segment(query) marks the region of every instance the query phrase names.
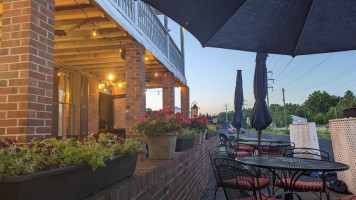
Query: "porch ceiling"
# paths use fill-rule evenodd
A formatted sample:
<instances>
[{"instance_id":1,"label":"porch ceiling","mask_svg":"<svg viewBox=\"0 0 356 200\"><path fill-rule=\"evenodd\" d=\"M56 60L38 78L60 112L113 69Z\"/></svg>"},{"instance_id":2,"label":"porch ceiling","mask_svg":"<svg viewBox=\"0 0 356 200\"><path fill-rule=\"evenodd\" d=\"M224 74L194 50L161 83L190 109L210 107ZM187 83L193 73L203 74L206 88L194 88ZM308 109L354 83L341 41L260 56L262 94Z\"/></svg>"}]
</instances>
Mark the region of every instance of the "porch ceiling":
<instances>
[{"instance_id":1,"label":"porch ceiling","mask_svg":"<svg viewBox=\"0 0 356 200\"><path fill-rule=\"evenodd\" d=\"M107 79L108 75L112 74L121 82L125 82L125 61L121 58L119 50L126 43L134 41L133 37L128 34L121 26L115 23L98 8L88 0L56 0L55 27L55 66L63 65L71 67L84 72L90 73L102 80ZM146 50L147 60L145 60L146 66L146 88L161 88L162 76L167 70L150 52ZM96 26L97 36L91 36L94 28L93 22ZM176 86L181 85L180 81L176 78Z\"/></svg>"}]
</instances>

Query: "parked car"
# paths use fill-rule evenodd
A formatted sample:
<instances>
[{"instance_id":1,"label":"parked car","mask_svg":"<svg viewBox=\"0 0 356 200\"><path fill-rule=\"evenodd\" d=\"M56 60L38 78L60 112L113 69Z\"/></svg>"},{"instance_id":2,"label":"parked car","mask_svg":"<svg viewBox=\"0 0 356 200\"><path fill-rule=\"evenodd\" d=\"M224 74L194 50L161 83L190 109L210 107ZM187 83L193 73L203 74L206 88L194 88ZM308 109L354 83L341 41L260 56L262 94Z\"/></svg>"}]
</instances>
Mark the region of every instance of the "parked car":
<instances>
[{"instance_id":1,"label":"parked car","mask_svg":"<svg viewBox=\"0 0 356 200\"><path fill-rule=\"evenodd\" d=\"M217 121L217 122L221 127L222 128L218 130L219 138L220 138L220 142L221 144L225 144L226 142L226 140L235 140L234 132L233 127L229 122L223 121ZM209 123L212 124L216 125L216 123L213 123L213 120L209 120Z\"/></svg>"}]
</instances>

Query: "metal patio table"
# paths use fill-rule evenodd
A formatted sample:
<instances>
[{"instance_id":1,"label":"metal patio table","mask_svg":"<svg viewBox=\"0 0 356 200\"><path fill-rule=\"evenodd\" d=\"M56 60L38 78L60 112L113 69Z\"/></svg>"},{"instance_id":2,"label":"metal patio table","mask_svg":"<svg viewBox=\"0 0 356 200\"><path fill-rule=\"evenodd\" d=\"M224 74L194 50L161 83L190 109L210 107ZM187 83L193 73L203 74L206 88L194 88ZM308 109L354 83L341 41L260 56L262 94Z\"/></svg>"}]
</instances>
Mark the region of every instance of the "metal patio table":
<instances>
[{"instance_id":1,"label":"metal patio table","mask_svg":"<svg viewBox=\"0 0 356 200\"><path fill-rule=\"evenodd\" d=\"M262 137L260 141L263 142L269 142L278 143L282 143L286 141L281 140L269 139L263 138ZM256 138L239 138L239 141L243 142L244 141L249 141L256 142L259 140Z\"/></svg>"},{"instance_id":2,"label":"metal patio table","mask_svg":"<svg viewBox=\"0 0 356 200\"><path fill-rule=\"evenodd\" d=\"M290 183L285 185L287 186L285 190L292 192L297 180L303 175L308 172L315 171L323 172L322 180L325 186L326 181L326 177L325 173L332 171L343 171L349 169L348 165L341 163L328 161L309 159L293 157L277 157L271 156L267 157L263 156L252 156L250 157L242 157L235 159L239 162L243 163L243 164L261 168L265 168L273 173L273 183L276 177L279 180L283 180L287 183L287 178L290 177ZM292 195L287 199L293 199Z\"/></svg>"},{"instance_id":3,"label":"metal patio table","mask_svg":"<svg viewBox=\"0 0 356 200\"><path fill-rule=\"evenodd\" d=\"M286 147L290 146L290 143L289 142L285 143L271 142L262 142L261 141L260 146L275 147ZM258 142L256 141L240 141L237 143L242 144L253 146L258 146Z\"/></svg>"}]
</instances>

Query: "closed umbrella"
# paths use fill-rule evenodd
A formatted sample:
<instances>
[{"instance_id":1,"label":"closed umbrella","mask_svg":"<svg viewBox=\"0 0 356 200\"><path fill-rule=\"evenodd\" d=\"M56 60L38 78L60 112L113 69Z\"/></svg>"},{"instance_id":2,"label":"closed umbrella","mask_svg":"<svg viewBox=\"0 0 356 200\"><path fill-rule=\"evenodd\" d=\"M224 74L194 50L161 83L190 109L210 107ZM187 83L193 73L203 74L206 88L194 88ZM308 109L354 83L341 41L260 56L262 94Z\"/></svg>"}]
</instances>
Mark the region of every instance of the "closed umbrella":
<instances>
[{"instance_id":1,"label":"closed umbrella","mask_svg":"<svg viewBox=\"0 0 356 200\"><path fill-rule=\"evenodd\" d=\"M290 55L294 56L299 55L352 50L356 50L356 0L265 0L177 0L143 0L175 21L190 32L199 40L203 47L215 47L256 52Z\"/></svg>"},{"instance_id":2,"label":"closed umbrella","mask_svg":"<svg viewBox=\"0 0 356 200\"><path fill-rule=\"evenodd\" d=\"M255 102L251 116L251 126L256 129L257 133L258 141L258 152L260 155L260 143L262 132L267 126L271 124L272 118L269 111L265 100L267 93L268 86L267 83L267 74L266 61L268 54L264 53L257 53L256 58L256 64L254 78L254 85L253 83L254 91Z\"/></svg>"},{"instance_id":3,"label":"closed umbrella","mask_svg":"<svg viewBox=\"0 0 356 200\"><path fill-rule=\"evenodd\" d=\"M237 130L237 134L239 137L239 131L243 124L243 115L242 111L243 99L242 77L242 70L237 70L237 74L235 90L234 103L234 110L233 125Z\"/></svg>"}]
</instances>

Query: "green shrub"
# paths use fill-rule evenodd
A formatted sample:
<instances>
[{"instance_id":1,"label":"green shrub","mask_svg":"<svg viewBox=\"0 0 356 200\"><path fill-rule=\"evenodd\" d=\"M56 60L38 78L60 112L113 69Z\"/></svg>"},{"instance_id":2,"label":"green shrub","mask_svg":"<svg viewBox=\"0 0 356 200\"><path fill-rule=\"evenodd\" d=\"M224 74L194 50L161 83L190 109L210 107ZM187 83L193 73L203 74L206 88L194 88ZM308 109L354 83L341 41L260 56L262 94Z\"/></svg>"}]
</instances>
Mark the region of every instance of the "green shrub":
<instances>
[{"instance_id":1,"label":"green shrub","mask_svg":"<svg viewBox=\"0 0 356 200\"><path fill-rule=\"evenodd\" d=\"M216 126L209 124L207 126L208 132L215 132L217 130L216 127Z\"/></svg>"},{"instance_id":2,"label":"green shrub","mask_svg":"<svg viewBox=\"0 0 356 200\"><path fill-rule=\"evenodd\" d=\"M90 135L79 140L72 138L64 140L59 140L54 138L46 139L42 141L32 141L32 144L26 145L20 145L8 139L0 141L0 177L21 175L58 168L72 166L86 163L94 170L99 167L105 166L104 159L108 158L113 159L115 155L128 154L130 155L144 153L145 151L140 149L141 145L140 143L132 140L125 140L120 138L115 135L102 133L96 136Z\"/></svg>"}]
</instances>

